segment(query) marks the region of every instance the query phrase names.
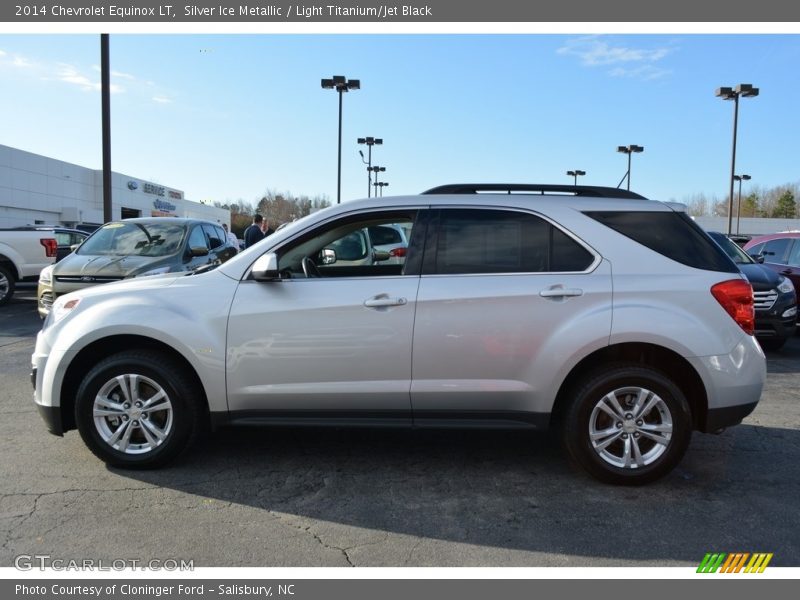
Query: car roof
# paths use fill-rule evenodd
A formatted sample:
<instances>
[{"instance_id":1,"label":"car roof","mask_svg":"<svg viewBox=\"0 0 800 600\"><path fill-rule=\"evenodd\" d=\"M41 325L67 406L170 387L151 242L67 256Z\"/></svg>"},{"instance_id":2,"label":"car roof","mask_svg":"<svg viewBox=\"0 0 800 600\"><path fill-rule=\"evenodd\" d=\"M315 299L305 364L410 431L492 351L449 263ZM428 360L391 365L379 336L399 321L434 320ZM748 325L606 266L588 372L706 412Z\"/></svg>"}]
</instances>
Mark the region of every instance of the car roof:
<instances>
[{"instance_id":1,"label":"car roof","mask_svg":"<svg viewBox=\"0 0 800 600\"><path fill-rule=\"evenodd\" d=\"M123 219L111 222L116 223L160 223L160 222L184 225L200 223L220 226L221 224L216 222L204 219L181 217L139 217L135 218ZM104 226L108 224L107 222Z\"/></svg>"},{"instance_id":2,"label":"car roof","mask_svg":"<svg viewBox=\"0 0 800 600\"><path fill-rule=\"evenodd\" d=\"M772 240L786 238L790 238L795 239L800 238L800 232L796 231L792 231L788 232L782 232L771 234L754 237L747 242L746 247L750 247L757 244L767 242Z\"/></svg>"}]
</instances>

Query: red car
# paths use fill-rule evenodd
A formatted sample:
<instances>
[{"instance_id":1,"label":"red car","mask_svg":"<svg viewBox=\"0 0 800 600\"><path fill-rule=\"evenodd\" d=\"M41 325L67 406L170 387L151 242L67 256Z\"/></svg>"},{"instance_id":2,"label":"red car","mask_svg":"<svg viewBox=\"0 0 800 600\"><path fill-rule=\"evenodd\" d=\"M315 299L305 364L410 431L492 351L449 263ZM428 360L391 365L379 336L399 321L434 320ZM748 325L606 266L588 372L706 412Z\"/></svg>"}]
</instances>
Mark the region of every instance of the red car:
<instances>
[{"instance_id":1,"label":"red car","mask_svg":"<svg viewBox=\"0 0 800 600\"><path fill-rule=\"evenodd\" d=\"M775 234L753 237L744 247L745 251L759 261L763 258L763 264L791 280L796 290L800 290L800 232L785 232Z\"/></svg>"}]
</instances>

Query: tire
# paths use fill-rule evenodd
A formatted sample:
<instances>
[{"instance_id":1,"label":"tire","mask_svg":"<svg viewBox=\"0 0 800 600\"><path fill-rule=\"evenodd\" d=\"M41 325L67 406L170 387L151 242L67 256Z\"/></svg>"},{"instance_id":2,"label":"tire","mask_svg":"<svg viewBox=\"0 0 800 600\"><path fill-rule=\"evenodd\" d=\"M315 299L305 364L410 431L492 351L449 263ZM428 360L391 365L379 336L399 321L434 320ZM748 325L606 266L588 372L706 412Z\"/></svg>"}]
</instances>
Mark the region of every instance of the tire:
<instances>
[{"instance_id":1,"label":"tire","mask_svg":"<svg viewBox=\"0 0 800 600\"><path fill-rule=\"evenodd\" d=\"M788 338L784 338L774 337L775 338L758 339L758 341L764 351L777 351L781 349L786 343Z\"/></svg>"},{"instance_id":2,"label":"tire","mask_svg":"<svg viewBox=\"0 0 800 600\"><path fill-rule=\"evenodd\" d=\"M571 458L596 479L608 483L620 485L640 485L652 482L666 475L679 463L686 451L691 437L692 421L689 405L682 391L662 373L654 369L636 364L617 364L595 371L575 387L570 406L566 410L562 426L562 439ZM621 416L615 406L612 397L622 410ZM650 436L657 436L661 442L654 441Z\"/></svg>"},{"instance_id":3,"label":"tire","mask_svg":"<svg viewBox=\"0 0 800 600\"><path fill-rule=\"evenodd\" d=\"M9 268L4 264L0 264L0 306L1 306L9 302L13 295L15 290L15 279L13 274Z\"/></svg>"},{"instance_id":4,"label":"tire","mask_svg":"<svg viewBox=\"0 0 800 600\"><path fill-rule=\"evenodd\" d=\"M79 386L75 404L76 424L85 443L96 456L111 466L134 469L156 468L168 463L189 447L202 427L202 394L193 380L179 364L163 353L134 350L119 353L103 360L88 372ZM104 414L95 414L96 410L101 410ZM153 403L148 411L147 403Z\"/></svg>"}]
</instances>

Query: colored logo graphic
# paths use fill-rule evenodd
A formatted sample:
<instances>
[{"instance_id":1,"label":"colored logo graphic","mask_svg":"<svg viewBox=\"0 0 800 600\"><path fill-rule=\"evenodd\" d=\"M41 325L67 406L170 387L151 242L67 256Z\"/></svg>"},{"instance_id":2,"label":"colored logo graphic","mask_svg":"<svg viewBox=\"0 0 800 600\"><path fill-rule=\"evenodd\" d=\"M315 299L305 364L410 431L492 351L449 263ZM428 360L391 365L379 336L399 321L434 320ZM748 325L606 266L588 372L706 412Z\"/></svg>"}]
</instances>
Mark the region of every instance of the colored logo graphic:
<instances>
[{"instance_id":1,"label":"colored logo graphic","mask_svg":"<svg viewBox=\"0 0 800 600\"><path fill-rule=\"evenodd\" d=\"M699 573L763 573L773 556L773 553L733 553L729 554L723 553L707 553L701 562L696 572Z\"/></svg>"}]
</instances>

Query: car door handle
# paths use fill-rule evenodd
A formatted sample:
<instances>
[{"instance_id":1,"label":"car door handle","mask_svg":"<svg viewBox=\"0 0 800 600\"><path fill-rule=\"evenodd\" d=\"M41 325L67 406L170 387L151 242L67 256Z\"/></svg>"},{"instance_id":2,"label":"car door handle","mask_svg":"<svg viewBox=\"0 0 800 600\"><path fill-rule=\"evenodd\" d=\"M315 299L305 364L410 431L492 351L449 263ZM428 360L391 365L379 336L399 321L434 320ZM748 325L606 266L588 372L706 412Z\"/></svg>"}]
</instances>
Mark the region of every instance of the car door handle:
<instances>
[{"instance_id":1,"label":"car door handle","mask_svg":"<svg viewBox=\"0 0 800 600\"><path fill-rule=\"evenodd\" d=\"M402 297L398 298L391 298L382 294L382 296L378 296L368 299L364 303L364 307L375 308L397 306L401 306L407 304L407 299Z\"/></svg>"},{"instance_id":2,"label":"car door handle","mask_svg":"<svg viewBox=\"0 0 800 600\"><path fill-rule=\"evenodd\" d=\"M574 297L583 295L583 289L571 288L553 287L545 290L540 291L539 296L547 298Z\"/></svg>"},{"instance_id":3,"label":"car door handle","mask_svg":"<svg viewBox=\"0 0 800 600\"><path fill-rule=\"evenodd\" d=\"M790 268L780 271L780 272L785 275L789 275L793 274L793 270Z\"/></svg>"}]
</instances>

